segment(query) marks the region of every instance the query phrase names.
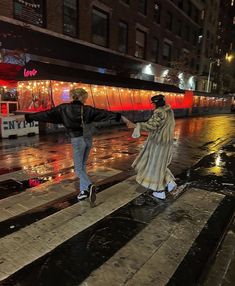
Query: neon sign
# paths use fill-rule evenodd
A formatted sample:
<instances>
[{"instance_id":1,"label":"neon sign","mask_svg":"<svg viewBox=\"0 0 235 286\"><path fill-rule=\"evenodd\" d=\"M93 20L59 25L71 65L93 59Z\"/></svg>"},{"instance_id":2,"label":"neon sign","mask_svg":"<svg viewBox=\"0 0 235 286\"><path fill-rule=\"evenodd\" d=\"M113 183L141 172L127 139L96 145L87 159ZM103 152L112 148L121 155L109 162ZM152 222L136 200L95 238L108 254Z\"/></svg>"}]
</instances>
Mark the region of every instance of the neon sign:
<instances>
[{"instance_id":1,"label":"neon sign","mask_svg":"<svg viewBox=\"0 0 235 286\"><path fill-rule=\"evenodd\" d=\"M35 76L38 72L36 69L30 70L28 70L24 68L24 77L31 77Z\"/></svg>"}]
</instances>

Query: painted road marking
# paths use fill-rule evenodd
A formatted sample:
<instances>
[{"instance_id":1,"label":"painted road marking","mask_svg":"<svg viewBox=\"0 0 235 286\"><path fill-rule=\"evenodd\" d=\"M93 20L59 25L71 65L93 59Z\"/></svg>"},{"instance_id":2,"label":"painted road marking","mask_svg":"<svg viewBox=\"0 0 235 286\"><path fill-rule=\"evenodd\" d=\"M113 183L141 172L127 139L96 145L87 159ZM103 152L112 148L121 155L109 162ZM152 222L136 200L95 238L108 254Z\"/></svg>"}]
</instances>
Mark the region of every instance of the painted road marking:
<instances>
[{"instance_id":1,"label":"painted road marking","mask_svg":"<svg viewBox=\"0 0 235 286\"><path fill-rule=\"evenodd\" d=\"M98 269L91 273L89 277L80 285L85 286L99 286L108 285L117 286L126 285L130 286L139 285L166 285L169 280L174 273L188 251L208 220L224 197L223 195L198 189L190 189L164 211L160 214L144 229L133 239Z\"/></svg>"},{"instance_id":2,"label":"painted road marking","mask_svg":"<svg viewBox=\"0 0 235 286\"><path fill-rule=\"evenodd\" d=\"M95 208L91 208L87 202L81 202L73 205L37 222L14 233L0 239L0 263L1 267L0 274L0 282L32 262L50 252L58 246L69 239L86 229L129 202L141 195L141 193L135 180L134 176L126 180L109 188L98 194L97 199L97 205Z\"/></svg>"},{"instance_id":3,"label":"painted road marking","mask_svg":"<svg viewBox=\"0 0 235 286\"><path fill-rule=\"evenodd\" d=\"M25 191L17 195L11 196L4 199L0 200L0 223L8 219L21 215L34 209L40 207L47 205L56 201L64 198L69 195L76 194L78 191L75 189L74 182L69 182L65 180L58 183L54 181L44 183L40 186L35 187ZM96 184L97 183L105 179L116 175L122 171L109 168L96 168L90 170L89 174ZM75 179L75 174L70 174L64 177L64 179Z\"/></svg>"}]
</instances>

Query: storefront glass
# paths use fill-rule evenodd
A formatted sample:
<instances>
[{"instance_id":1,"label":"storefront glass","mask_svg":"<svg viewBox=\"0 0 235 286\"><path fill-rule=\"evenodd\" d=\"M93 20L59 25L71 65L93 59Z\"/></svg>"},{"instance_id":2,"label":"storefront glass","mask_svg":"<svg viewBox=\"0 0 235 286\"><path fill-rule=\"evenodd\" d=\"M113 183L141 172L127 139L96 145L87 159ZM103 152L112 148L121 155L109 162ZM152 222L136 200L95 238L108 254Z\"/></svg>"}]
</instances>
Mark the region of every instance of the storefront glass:
<instances>
[{"instance_id":1,"label":"storefront glass","mask_svg":"<svg viewBox=\"0 0 235 286\"><path fill-rule=\"evenodd\" d=\"M18 84L18 98L19 108L20 110L31 111L36 111L45 110L51 108L52 104L51 98L51 94L50 81L31 81L27 82L22 82Z\"/></svg>"},{"instance_id":2,"label":"storefront glass","mask_svg":"<svg viewBox=\"0 0 235 286\"><path fill-rule=\"evenodd\" d=\"M110 86L91 85L82 83L68 82L50 81L27 81L18 83L19 105L19 109L26 111L36 111L45 110L63 103L70 102L71 100L69 93L72 88L84 88L89 94L86 104L98 108L114 111L148 110L152 109L151 98L153 96L160 93L166 97L166 102L171 105L172 108L184 108L187 101L187 96L183 94L179 94L146 90L142 90L132 89Z\"/></svg>"},{"instance_id":3,"label":"storefront glass","mask_svg":"<svg viewBox=\"0 0 235 286\"><path fill-rule=\"evenodd\" d=\"M96 108L105 109L110 109L109 106L107 98L106 91L107 87L95 85L91 85L91 93L94 100L94 104Z\"/></svg>"}]
</instances>

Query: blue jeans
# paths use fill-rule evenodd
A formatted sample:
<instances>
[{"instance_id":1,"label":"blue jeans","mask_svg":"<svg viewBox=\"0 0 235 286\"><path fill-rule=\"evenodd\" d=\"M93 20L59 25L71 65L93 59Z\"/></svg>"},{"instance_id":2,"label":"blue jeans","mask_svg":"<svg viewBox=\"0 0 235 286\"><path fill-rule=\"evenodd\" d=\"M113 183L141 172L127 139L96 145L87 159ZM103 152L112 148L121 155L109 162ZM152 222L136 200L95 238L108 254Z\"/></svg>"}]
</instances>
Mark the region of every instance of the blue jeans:
<instances>
[{"instance_id":1,"label":"blue jeans","mask_svg":"<svg viewBox=\"0 0 235 286\"><path fill-rule=\"evenodd\" d=\"M73 152L74 168L75 172L80 179L80 191L82 191L87 190L89 185L92 184L86 172L86 164L92 145L92 137L89 137L85 138L82 136L78 137L71 138L71 143L73 148Z\"/></svg>"}]
</instances>

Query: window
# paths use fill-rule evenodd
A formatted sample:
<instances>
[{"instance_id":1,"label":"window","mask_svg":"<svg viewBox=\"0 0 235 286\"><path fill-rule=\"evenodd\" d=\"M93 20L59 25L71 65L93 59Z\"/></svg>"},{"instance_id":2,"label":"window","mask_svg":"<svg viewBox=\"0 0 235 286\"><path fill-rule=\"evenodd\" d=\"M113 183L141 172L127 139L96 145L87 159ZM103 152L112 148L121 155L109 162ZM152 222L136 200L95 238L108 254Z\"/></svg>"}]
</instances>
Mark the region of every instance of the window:
<instances>
[{"instance_id":1,"label":"window","mask_svg":"<svg viewBox=\"0 0 235 286\"><path fill-rule=\"evenodd\" d=\"M45 5L45 1L43 0L26 1L20 0L15 0L13 1L14 7L13 5L14 13L14 18L37 26L44 27L46 26Z\"/></svg>"},{"instance_id":2,"label":"window","mask_svg":"<svg viewBox=\"0 0 235 286\"><path fill-rule=\"evenodd\" d=\"M183 3L183 8L184 12L188 14L189 10L189 1L188 0L184 0Z\"/></svg>"},{"instance_id":3,"label":"window","mask_svg":"<svg viewBox=\"0 0 235 286\"><path fill-rule=\"evenodd\" d=\"M64 34L72 36L76 36L77 34L77 0L64 0L63 5L63 30Z\"/></svg>"},{"instance_id":4,"label":"window","mask_svg":"<svg viewBox=\"0 0 235 286\"><path fill-rule=\"evenodd\" d=\"M171 31L172 29L172 14L169 12L167 12L166 19L166 28Z\"/></svg>"},{"instance_id":5,"label":"window","mask_svg":"<svg viewBox=\"0 0 235 286\"><path fill-rule=\"evenodd\" d=\"M179 0L178 5L179 8L182 9L183 9L183 0Z\"/></svg>"},{"instance_id":6,"label":"window","mask_svg":"<svg viewBox=\"0 0 235 286\"><path fill-rule=\"evenodd\" d=\"M193 10L192 4L190 1L188 4L188 8L187 12L188 16L190 16L191 18L192 14L192 10Z\"/></svg>"},{"instance_id":7,"label":"window","mask_svg":"<svg viewBox=\"0 0 235 286\"><path fill-rule=\"evenodd\" d=\"M160 23L161 9L161 5L158 3L159 2L155 0L154 9L154 20L156 23Z\"/></svg>"},{"instance_id":8,"label":"window","mask_svg":"<svg viewBox=\"0 0 235 286\"><path fill-rule=\"evenodd\" d=\"M198 33L195 31L191 33L191 38L192 36L191 40L192 44L196 46L197 44L198 37Z\"/></svg>"},{"instance_id":9,"label":"window","mask_svg":"<svg viewBox=\"0 0 235 286\"><path fill-rule=\"evenodd\" d=\"M182 36L182 21L180 20L177 21L176 30L177 28L176 32L178 36Z\"/></svg>"},{"instance_id":10,"label":"window","mask_svg":"<svg viewBox=\"0 0 235 286\"><path fill-rule=\"evenodd\" d=\"M164 42L163 45L163 58L169 62L171 61L171 50L172 48L170 44L166 42Z\"/></svg>"},{"instance_id":11,"label":"window","mask_svg":"<svg viewBox=\"0 0 235 286\"><path fill-rule=\"evenodd\" d=\"M156 38L155 37L152 41L152 55L151 59L152 61L157 63L158 61L159 44L159 40Z\"/></svg>"},{"instance_id":12,"label":"window","mask_svg":"<svg viewBox=\"0 0 235 286\"><path fill-rule=\"evenodd\" d=\"M123 52L121 53L125 53L127 52L128 36L128 26L127 24L123 22L119 22L119 26L118 39L118 51Z\"/></svg>"},{"instance_id":13,"label":"window","mask_svg":"<svg viewBox=\"0 0 235 286\"><path fill-rule=\"evenodd\" d=\"M138 0L138 11L143 14L146 15L147 5L147 1L145 0Z\"/></svg>"},{"instance_id":14,"label":"window","mask_svg":"<svg viewBox=\"0 0 235 286\"><path fill-rule=\"evenodd\" d=\"M191 40L190 39L190 30L189 26L186 25L184 29L184 39L187 41Z\"/></svg>"},{"instance_id":15,"label":"window","mask_svg":"<svg viewBox=\"0 0 235 286\"><path fill-rule=\"evenodd\" d=\"M144 58L145 57L145 53L146 37L146 33L138 29L136 31L136 47L135 56L140 58Z\"/></svg>"},{"instance_id":16,"label":"window","mask_svg":"<svg viewBox=\"0 0 235 286\"><path fill-rule=\"evenodd\" d=\"M205 16L205 10L202 10L201 13L201 20L204 20Z\"/></svg>"},{"instance_id":17,"label":"window","mask_svg":"<svg viewBox=\"0 0 235 286\"><path fill-rule=\"evenodd\" d=\"M108 46L108 24L109 20L108 18L108 14L99 10L95 8L93 8L92 13L92 42L95 44L106 47Z\"/></svg>"},{"instance_id":18,"label":"window","mask_svg":"<svg viewBox=\"0 0 235 286\"><path fill-rule=\"evenodd\" d=\"M119 0L122 2L128 5L130 4L130 0Z\"/></svg>"},{"instance_id":19,"label":"window","mask_svg":"<svg viewBox=\"0 0 235 286\"><path fill-rule=\"evenodd\" d=\"M180 58L180 49L176 47L175 50L175 57L174 55L175 60L179 60Z\"/></svg>"}]
</instances>

